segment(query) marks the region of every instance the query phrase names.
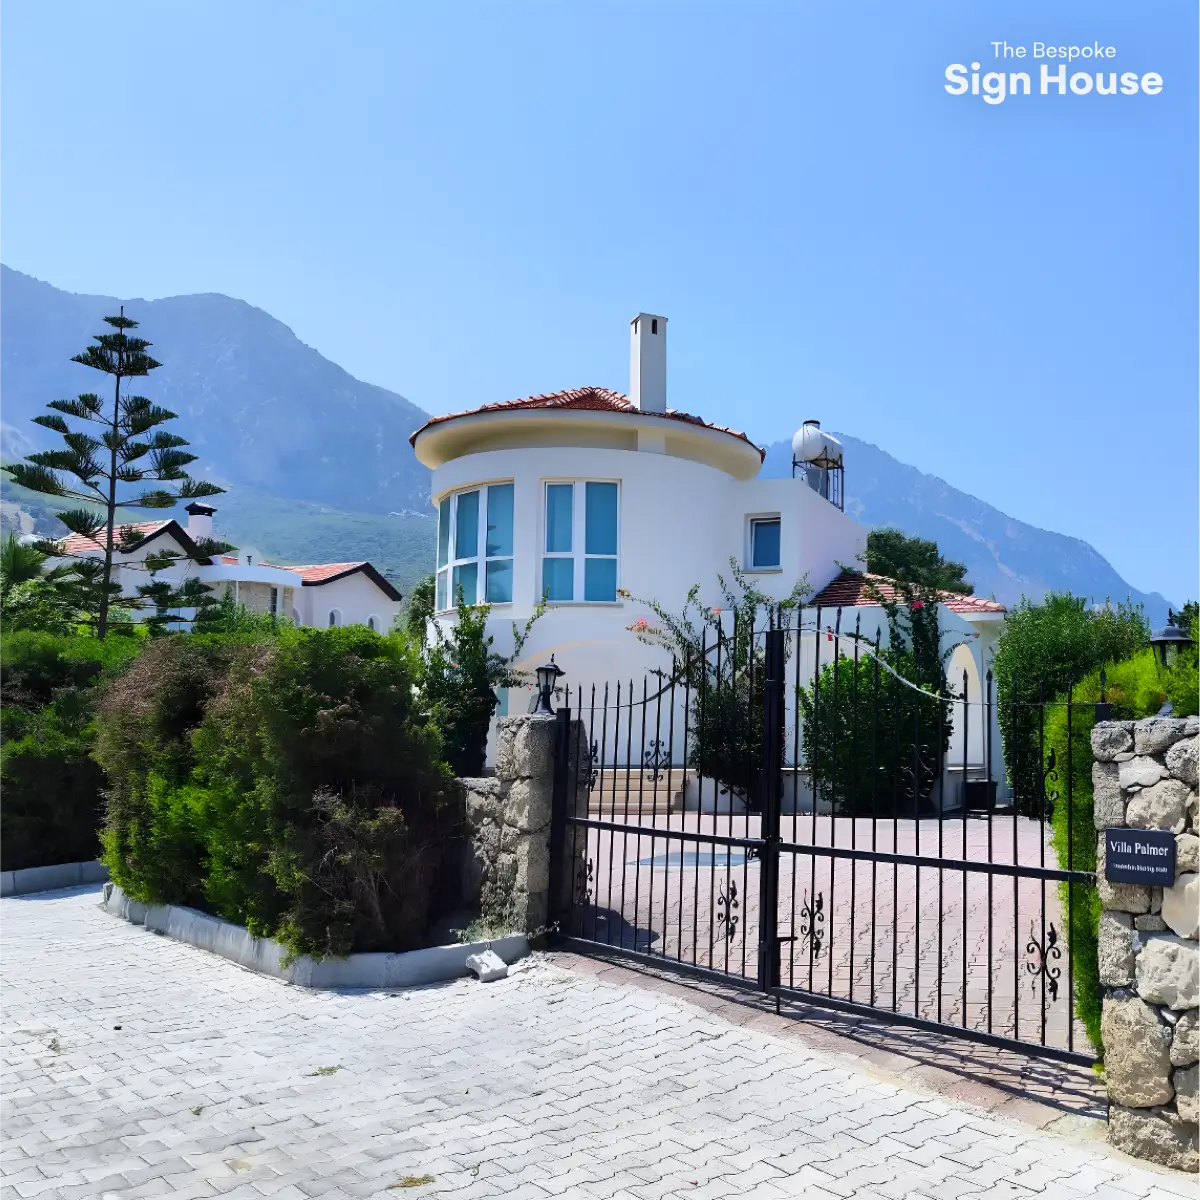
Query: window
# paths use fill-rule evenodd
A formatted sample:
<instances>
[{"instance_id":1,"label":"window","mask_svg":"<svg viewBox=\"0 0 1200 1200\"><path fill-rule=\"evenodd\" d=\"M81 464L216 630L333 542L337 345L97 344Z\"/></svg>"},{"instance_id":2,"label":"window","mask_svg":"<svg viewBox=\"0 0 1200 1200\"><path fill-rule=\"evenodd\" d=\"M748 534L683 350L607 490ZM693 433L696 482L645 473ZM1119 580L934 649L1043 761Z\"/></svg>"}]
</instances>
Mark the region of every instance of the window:
<instances>
[{"instance_id":1,"label":"window","mask_svg":"<svg viewBox=\"0 0 1200 1200\"><path fill-rule=\"evenodd\" d=\"M328 626L331 628L338 627L341 623L341 616L340 611L336 609L331 609L328 615Z\"/></svg>"},{"instance_id":2,"label":"window","mask_svg":"<svg viewBox=\"0 0 1200 1200\"><path fill-rule=\"evenodd\" d=\"M367 621L367 625L368 629L374 632L379 632L380 625L379 618L373 615L369 615Z\"/></svg>"},{"instance_id":3,"label":"window","mask_svg":"<svg viewBox=\"0 0 1200 1200\"><path fill-rule=\"evenodd\" d=\"M270 592L270 605L269 610L272 615L279 616L279 589L276 587L271 587Z\"/></svg>"},{"instance_id":4,"label":"window","mask_svg":"<svg viewBox=\"0 0 1200 1200\"><path fill-rule=\"evenodd\" d=\"M750 570L778 569L781 564L781 523L778 517L751 520L750 532Z\"/></svg>"},{"instance_id":5,"label":"window","mask_svg":"<svg viewBox=\"0 0 1200 1200\"><path fill-rule=\"evenodd\" d=\"M443 499L439 506L439 519L436 600L437 610L442 611L455 607L460 587L466 603L510 603L512 599L513 559L513 484L509 482L459 492Z\"/></svg>"},{"instance_id":6,"label":"window","mask_svg":"<svg viewBox=\"0 0 1200 1200\"><path fill-rule=\"evenodd\" d=\"M615 602L618 583L618 530L619 520L618 483L589 481L580 483L547 483L545 494L545 543L542 564L542 592L549 602Z\"/></svg>"}]
</instances>

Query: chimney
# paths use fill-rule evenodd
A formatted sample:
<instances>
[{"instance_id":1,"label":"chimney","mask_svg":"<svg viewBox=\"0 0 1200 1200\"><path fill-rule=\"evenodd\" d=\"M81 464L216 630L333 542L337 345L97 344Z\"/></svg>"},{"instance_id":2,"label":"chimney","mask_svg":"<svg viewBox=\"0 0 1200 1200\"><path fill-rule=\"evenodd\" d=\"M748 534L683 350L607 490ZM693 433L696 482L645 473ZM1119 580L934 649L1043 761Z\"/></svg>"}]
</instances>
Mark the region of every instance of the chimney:
<instances>
[{"instance_id":1,"label":"chimney","mask_svg":"<svg viewBox=\"0 0 1200 1200\"><path fill-rule=\"evenodd\" d=\"M188 515L186 530L189 537L194 541L212 538L214 507L193 500L185 509Z\"/></svg>"},{"instance_id":2,"label":"chimney","mask_svg":"<svg viewBox=\"0 0 1200 1200\"><path fill-rule=\"evenodd\" d=\"M640 312L631 323L630 389L629 398L634 408L647 412L662 413L666 412L666 317Z\"/></svg>"}]
</instances>

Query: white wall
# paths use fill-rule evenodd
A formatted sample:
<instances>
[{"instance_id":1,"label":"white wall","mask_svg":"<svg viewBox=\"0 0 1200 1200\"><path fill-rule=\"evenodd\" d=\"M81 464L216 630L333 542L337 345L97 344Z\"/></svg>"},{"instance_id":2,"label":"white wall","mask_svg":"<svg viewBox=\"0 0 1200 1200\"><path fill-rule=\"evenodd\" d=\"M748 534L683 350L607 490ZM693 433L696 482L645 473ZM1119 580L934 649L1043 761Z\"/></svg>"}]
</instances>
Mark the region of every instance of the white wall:
<instances>
[{"instance_id":1,"label":"white wall","mask_svg":"<svg viewBox=\"0 0 1200 1200\"><path fill-rule=\"evenodd\" d=\"M451 460L433 472L432 495L435 506L445 493L488 482L514 481L514 584L512 605L494 605L490 627L498 652L511 652L513 620L523 624L535 607L539 592L541 550L544 545L544 483L548 480L617 480L621 482L618 586L637 598L659 600L670 612L680 610L691 586L699 584L703 601L710 606L724 604L717 582L718 573L729 577L729 558L745 563L748 516L778 512L781 517L781 570L748 575L758 588L774 598L785 598L805 572L816 589L838 574L837 562L851 563L865 544L866 530L808 489L800 479L738 481L716 468L665 454L601 448L534 447L476 453ZM535 625L519 665L535 667L553 653L572 684L641 679L648 668L665 663L667 657L639 643L628 628L637 618L653 614L634 598L612 604L577 603L552 607Z\"/></svg>"},{"instance_id":2,"label":"white wall","mask_svg":"<svg viewBox=\"0 0 1200 1200\"><path fill-rule=\"evenodd\" d=\"M336 609L339 613L339 625L359 624L366 625L369 617L375 616L378 632L387 632L402 605L389 599L378 586L364 572L360 571L323 584L298 588L294 594L300 624L323 628L328 627L330 610Z\"/></svg>"}]
</instances>

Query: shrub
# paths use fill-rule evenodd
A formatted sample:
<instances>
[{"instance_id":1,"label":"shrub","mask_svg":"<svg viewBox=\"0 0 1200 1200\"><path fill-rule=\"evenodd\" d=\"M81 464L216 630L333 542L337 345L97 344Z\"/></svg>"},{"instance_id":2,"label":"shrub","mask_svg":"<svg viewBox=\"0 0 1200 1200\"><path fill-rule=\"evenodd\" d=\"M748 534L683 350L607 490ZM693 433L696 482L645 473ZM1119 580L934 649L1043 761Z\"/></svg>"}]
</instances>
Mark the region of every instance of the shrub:
<instances>
[{"instance_id":1,"label":"shrub","mask_svg":"<svg viewBox=\"0 0 1200 1200\"><path fill-rule=\"evenodd\" d=\"M1040 605L1025 599L1009 613L1004 630L998 642L993 666L998 704L997 713L1008 777L1020 814L1039 818L1042 814L1041 770L1037 744L1039 703L1065 692L1069 683L1108 663L1123 661L1148 645L1149 629L1140 606L1120 603L1117 607L1091 608L1083 597L1051 592Z\"/></svg>"},{"instance_id":2,"label":"shrub","mask_svg":"<svg viewBox=\"0 0 1200 1200\"><path fill-rule=\"evenodd\" d=\"M28 631L7 632L0 653L0 786L3 790L3 806L0 810L0 869L9 870L93 859L100 851L97 830L102 822L102 772L90 756L98 681L118 674L143 645L140 639L112 638L102 643L93 638Z\"/></svg>"},{"instance_id":3,"label":"shrub","mask_svg":"<svg viewBox=\"0 0 1200 1200\"><path fill-rule=\"evenodd\" d=\"M104 850L115 881L139 901L190 903L283 942L292 954L343 955L355 950L405 950L421 944L429 922L457 900L458 878L449 779L436 729L419 710L413 653L406 639L354 627L321 630L284 628L238 641L201 635L165 638L104 696L97 753L111 777Z\"/></svg>"},{"instance_id":4,"label":"shrub","mask_svg":"<svg viewBox=\"0 0 1200 1200\"><path fill-rule=\"evenodd\" d=\"M1098 835L1094 825L1091 736L1095 721L1095 705L1103 695L1099 668L1090 672L1071 689L1069 711L1065 691L1047 706L1042 738L1048 764L1053 756L1053 767L1046 782L1054 849L1059 865L1066 870L1095 871ZM1098 954L1099 900L1095 887L1062 883L1059 890L1071 953L1076 1011L1098 1053L1104 1052L1100 1026L1102 991L1099 981ZM1143 650L1128 660L1106 666L1103 693L1112 706L1113 720L1137 719L1157 713L1164 698L1161 679L1151 650Z\"/></svg>"},{"instance_id":5,"label":"shrub","mask_svg":"<svg viewBox=\"0 0 1200 1200\"><path fill-rule=\"evenodd\" d=\"M1166 673L1165 686L1166 694L1175 716L1188 716L1200 713L1200 674L1197 669L1200 658L1200 610L1195 602L1189 602L1180 614L1175 614L1175 623L1188 629L1192 644L1179 650L1176 659Z\"/></svg>"}]
</instances>

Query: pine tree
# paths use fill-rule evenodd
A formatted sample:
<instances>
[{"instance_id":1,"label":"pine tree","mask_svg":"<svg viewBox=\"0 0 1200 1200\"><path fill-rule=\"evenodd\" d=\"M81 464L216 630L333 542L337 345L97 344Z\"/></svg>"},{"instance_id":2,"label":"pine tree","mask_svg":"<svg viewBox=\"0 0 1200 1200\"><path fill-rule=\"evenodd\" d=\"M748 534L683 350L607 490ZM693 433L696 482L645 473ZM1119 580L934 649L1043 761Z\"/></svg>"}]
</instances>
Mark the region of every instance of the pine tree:
<instances>
[{"instance_id":1,"label":"pine tree","mask_svg":"<svg viewBox=\"0 0 1200 1200\"><path fill-rule=\"evenodd\" d=\"M111 376L114 385L111 407L95 392L48 403L51 412L33 418L34 422L63 436L64 448L30 454L24 462L4 468L15 482L34 491L86 504L57 514L68 530L100 543L104 558L76 564L84 596L81 608L93 610L97 636L103 639L110 628L115 611L153 609L146 623L159 630L183 619L171 610L193 607L199 617L216 602L194 576L178 587L154 577L186 556L170 550L147 554L141 565L151 581L138 587L136 597L123 597L112 577L114 552L131 552L144 537L137 529L117 522L118 509L168 509L185 500L220 494L224 488L189 477L183 469L197 458L184 450L187 440L160 427L177 415L141 396L122 395L122 381L144 376L161 365L146 352L152 343L126 332L139 324L125 316L123 306L119 315L103 318L114 331L97 335L90 346L71 360ZM196 543L196 560L234 548L210 538ZM101 427L99 436L69 426L66 417ZM42 545L47 552L62 556L62 546L50 540ZM119 494L123 486L138 489L128 494Z\"/></svg>"}]
</instances>

